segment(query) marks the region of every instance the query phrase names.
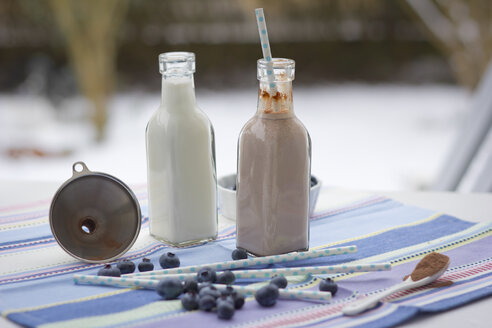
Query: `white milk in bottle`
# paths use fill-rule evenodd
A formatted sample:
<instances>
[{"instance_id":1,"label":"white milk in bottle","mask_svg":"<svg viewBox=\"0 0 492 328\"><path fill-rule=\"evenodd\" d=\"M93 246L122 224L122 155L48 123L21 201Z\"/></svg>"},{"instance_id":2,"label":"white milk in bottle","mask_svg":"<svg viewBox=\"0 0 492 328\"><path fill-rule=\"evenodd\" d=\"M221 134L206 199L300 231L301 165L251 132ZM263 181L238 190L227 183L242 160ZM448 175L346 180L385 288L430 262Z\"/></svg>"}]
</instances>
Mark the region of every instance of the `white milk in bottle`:
<instances>
[{"instance_id":1,"label":"white milk in bottle","mask_svg":"<svg viewBox=\"0 0 492 328\"><path fill-rule=\"evenodd\" d=\"M159 55L159 65L162 76L162 99L161 104L148 123L146 137L150 230L152 236L159 240L175 245L179 245L215 239L217 234L216 179L214 134L213 128L207 116L196 105L193 77L195 69L195 54L187 52L169 52Z\"/></svg>"}]
</instances>

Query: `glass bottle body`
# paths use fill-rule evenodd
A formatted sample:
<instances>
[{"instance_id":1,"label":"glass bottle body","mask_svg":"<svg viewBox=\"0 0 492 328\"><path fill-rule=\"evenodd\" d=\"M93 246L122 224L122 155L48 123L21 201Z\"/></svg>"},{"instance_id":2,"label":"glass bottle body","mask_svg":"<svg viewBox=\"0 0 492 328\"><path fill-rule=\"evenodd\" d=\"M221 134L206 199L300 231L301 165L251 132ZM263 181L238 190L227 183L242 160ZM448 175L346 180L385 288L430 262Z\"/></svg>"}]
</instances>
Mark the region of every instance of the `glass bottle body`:
<instances>
[{"instance_id":1,"label":"glass bottle body","mask_svg":"<svg viewBox=\"0 0 492 328\"><path fill-rule=\"evenodd\" d=\"M262 256L305 250L309 249L309 200L311 153L310 137L306 129L293 112L292 99L292 80L282 74L281 64L276 73L276 87L276 93L272 95L268 91L268 81L260 80L260 86L257 113L246 123L241 132L238 144L237 207L237 247L242 248L255 255Z\"/></svg>"},{"instance_id":2,"label":"glass bottle body","mask_svg":"<svg viewBox=\"0 0 492 328\"><path fill-rule=\"evenodd\" d=\"M217 234L216 179L214 129L207 116L196 105L192 71L180 70L171 74L163 74L162 83L162 103L148 123L146 133L147 164L150 230L151 235L158 240L175 245L180 245L215 239Z\"/></svg>"}]
</instances>

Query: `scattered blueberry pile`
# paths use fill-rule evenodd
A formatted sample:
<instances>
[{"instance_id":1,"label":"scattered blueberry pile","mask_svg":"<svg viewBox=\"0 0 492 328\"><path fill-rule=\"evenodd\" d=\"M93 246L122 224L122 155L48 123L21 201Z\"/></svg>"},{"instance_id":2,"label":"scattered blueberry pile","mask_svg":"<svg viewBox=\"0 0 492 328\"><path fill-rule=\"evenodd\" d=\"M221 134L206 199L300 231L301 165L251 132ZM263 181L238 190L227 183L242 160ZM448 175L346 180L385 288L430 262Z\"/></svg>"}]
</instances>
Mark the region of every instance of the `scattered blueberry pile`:
<instances>
[{"instance_id":1,"label":"scattered blueberry pile","mask_svg":"<svg viewBox=\"0 0 492 328\"><path fill-rule=\"evenodd\" d=\"M183 308L189 311L196 310L200 310L208 312L216 312L219 319L231 319L234 314L235 310L241 309L245 301L244 296L236 292L231 286L227 286L225 290L220 291L210 282L206 282L198 284L195 280L190 279L183 282L175 278L167 278L160 281L157 286L157 293L166 300L175 299L180 298Z\"/></svg>"},{"instance_id":2,"label":"scattered blueberry pile","mask_svg":"<svg viewBox=\"0 0 492 328\"><path fill-rule=\"evenodd\" d=\"M217 313L218 318L227 320L233 317L235 310L241 309L245 302L244 296L237 292L230 285L220 292L212 283L229 285L234 283L236 277L232 271L226 270L219 273L208 267L204 267L197 272L196 278L188 278L183 282L175 278L167 278L160 281L156 288L157 292L163 299L168 300L180 298L183 308L189 311L198 310ZM288 280L282 276L274 276L269 284L257 290L255 294L255 299L261 306L268 307L274 306L279 296L279 288L287 288ZM97 272L99 276L106 276L119 277L123 274L133 273L136 268L136 264L129 260L123 260L113 267L109 263ZM159 263L162 268L175 268L180 266L179 256L171 252L167 252L159 258ZM322 280L319 286L319 291L328 291L334 296L338 289L337 285L330 277ZM155 268L153 263L146 257L137 265L139 272L151 271ZM243 249L235 249L231 255L234 260L248 259L248 255Z\"/></svg>"},{"instance_id":3,"label":"scattered blueberry pile","mask_svg":"<svg viewBox=\"0 0 492 328\"><path fill-rule=\"evenodd\" d=\"M228 281L234 281L235 279L233 272L227 270L217 275L215 271L209 268L203 268L197 274L197 281L203 280L199 283L194 280L189 279L182 283L177 279L171 278L162 280L157 287L157 292L164 298L168 300L170 295L177 299L182 291L181 301L183 308L189 311L198 309L203 311L210 312L215 311L219 319L231 319L235 311L242 308L245 301L244 296L236 292L233 287L228 286L223 290L218 290L212 283L220 283L221 277L230 277ZM285 277L274 277L269 284L259 289L255 295L255 299L261 306L268 307L275 305L279 295L279 288L284 288L288 285ZM221 282L223 283L228 284L228 282Z\"/></svg>"}]
</instances>

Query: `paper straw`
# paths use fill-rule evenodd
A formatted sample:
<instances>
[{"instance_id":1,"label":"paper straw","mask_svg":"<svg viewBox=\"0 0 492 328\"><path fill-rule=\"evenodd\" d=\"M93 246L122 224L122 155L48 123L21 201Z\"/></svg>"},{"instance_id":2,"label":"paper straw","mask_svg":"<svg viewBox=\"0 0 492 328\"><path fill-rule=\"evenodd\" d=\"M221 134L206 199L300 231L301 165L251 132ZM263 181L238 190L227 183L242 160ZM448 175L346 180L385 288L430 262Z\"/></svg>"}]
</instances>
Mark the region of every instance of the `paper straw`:
<instances>
[{"instance_id":1,"label":"paper straw","mask_svg":"<svg viewBox=\"0 0 492 328\"><path fill-rule=\"evenodd\" d=\"M136 287L148 289L155 289L160 280L137 279L133 279L122 277L114 277L91 275L84 275L76 274L72 277L75 284L96 285L110 286L117 287L125 287L129 288Z\"/></svg>"},{"instance_id":2,"label":"paper straw","mask_svg":"<svg viewBox=\"0 0 492 328\"><path fill-rule=\"evenodd\" d=\"M87 275L81 275L77 274L72 277L75 284L95 285L117 287L134 288L155 289L160 280L136 279L103 276ZM291 299L307 299L327 301L331 300L331 293L327 292L323 292L299 290L279 289L279 297ZM229 286L234 288L235 291L250 295L254 295L258 288L243 286L229 285ZM219 290L226 290L227 285L217 284L212 284Z\"/></svg>"},{"instance_id":3,"label":"paper straw","mask_svg":"<svg viewBox=\"0 0 492 328\"><path fill-rule=\"evenodd\" d=\"M201 269L207 267L217 271L232 269L242 268L260 265L291 262L289 261L304 260L328 256L353 253L357 252L357 246L353 245L348 245L348 246L318 250L313 250L305 252L293 252L288 254L267 256L241 260L218 262L206 264L159 270L122 275L125 277L145 277L158 275L171 274L196 273Z\"/></svg>"},{"instance_id":4,"label":"paper straw","mask_svg":"<svg viewBox=\"0 0 492 328\"><path fill-rule=\"evenodd\" d=\"M384 271L391 270L391 263L373 263L375 264L348 265L320 266L308 267L280 268L257 270L247 270L233 271L236 279L249 278L271 278L276 275L279 276L292 276L312 274L331 274L348 273L361 272Z\"/></svg>"},{"instance_id":5,"label":"paper straw","mask_svg":"<svg viewBox=\"0 0 492 328\"><path fill-rule=\"evenodd\" d=\"M267 76L269 83L269 87L273 96L276 92L276 87L272 59L271 49L269 41L265 18L263 8L256 8L255 11L258 28L263 56L267 63Z\"/></svg>"},{"instance_id":6,"label":"paper straw","mask_svg":"<svg viewBox=\"0 0 492 328\"><path fill-rule=\"evenodd\" d=\"M254 278L262 279L271 278L276 275L279 276L293 276L313 274L332 274L347 273L362 272L385 271L391 270L391 263L374 263L372 264L366 264L323 266L301 267L264 269L251 270L253 269L245 270L236 270L232 271L237 279ZM165 274L141 277L144 279L159 280L168 277L176 278L182 280L191 277L195 277L196 273L184 273L182 274Z\"/></svg>"},{"instance_id":7,"label":"paper straw","mask_svg":"<svg viewBox=\"0 0 492 328\"><path fill-rule=\"evenodd\" d=\"M329 292L308 291L304 290L295 290L283 289L279 288L279 297L283 298L292 299L306 299L326 301L330 301L332 297L331 293ZM241 292L248 295L254 295L259 288L249 287L247 286L231 285L235 291ZM227 285L213 284L218 290L225 290L227 287Z\"/></svg>"}]
</instances>

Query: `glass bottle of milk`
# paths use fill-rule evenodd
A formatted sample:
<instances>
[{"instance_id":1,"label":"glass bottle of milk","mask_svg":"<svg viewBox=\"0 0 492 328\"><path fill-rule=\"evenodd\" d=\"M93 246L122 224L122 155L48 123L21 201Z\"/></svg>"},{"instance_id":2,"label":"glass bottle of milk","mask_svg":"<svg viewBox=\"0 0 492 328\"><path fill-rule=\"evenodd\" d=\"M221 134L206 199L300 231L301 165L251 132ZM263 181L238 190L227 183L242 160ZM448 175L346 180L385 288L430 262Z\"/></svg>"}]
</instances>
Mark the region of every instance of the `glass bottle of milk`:
<instances>
[{"instance_id":1,"label":"glass bottle of milk","mask_svg":"<svg viewBox=\"0 0 492 328\"><path fill-rule=\"evenodd\" d=\"M153 237L161 241L175 245L181 245L195 242L215 239L217 235L216 177L214 131L211 123L205 113L197 107L196 103L193 76L195 69L195 54L187 52L167 52L159 55L159 68L162 75L162 98L161 105L151 118L147 126L146 135L147 165L149 203L150 232Z\"/></svg>"},{"instance_id":2,"label":"glass bottle of milk","mask_svg":"<svg viewBox=\"0 0 492 328\"><path fill-rule=\"evenodd\" d=\"M244 126L239 137L238 151L236 223L237 227L237 246L255 255L262 256L305 250L309 249L309 200L311 157L311 142L308 132L294 113L292 99L292 83L295 73L295 62L290 59L273 58L273 72L268 68L266 60L260 59L257 64L257 76L260 82L257 112ZM271 86L268 77L274 75L275 89Z\"/></svg>"}]
</instances>

